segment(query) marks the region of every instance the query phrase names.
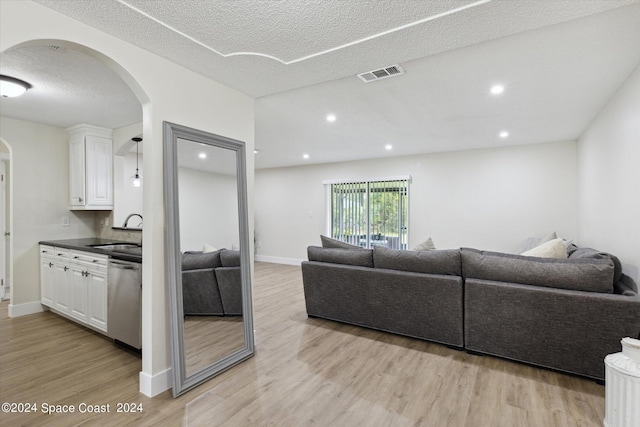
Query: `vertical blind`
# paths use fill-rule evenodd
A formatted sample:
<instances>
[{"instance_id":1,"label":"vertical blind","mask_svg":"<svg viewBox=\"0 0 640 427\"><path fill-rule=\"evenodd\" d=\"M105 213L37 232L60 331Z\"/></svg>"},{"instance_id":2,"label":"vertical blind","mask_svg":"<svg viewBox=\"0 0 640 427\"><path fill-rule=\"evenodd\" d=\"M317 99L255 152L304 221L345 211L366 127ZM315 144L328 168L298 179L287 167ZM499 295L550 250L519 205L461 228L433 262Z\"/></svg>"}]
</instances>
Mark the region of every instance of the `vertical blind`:
<instances>
[{"instance_id":1,"label":"vertical blind","mask_svg":"<svg viewBox=\"0 0 640 427\"><path fill-rule=\"evenodd\" d=\"M408 225L408 189L409 179L401 179L337 183L331 183L331 233L333 238L358 246L366 248L371 248L375 246L383 246L398 249L407 249Z\"/></svg>"}]
</instances>

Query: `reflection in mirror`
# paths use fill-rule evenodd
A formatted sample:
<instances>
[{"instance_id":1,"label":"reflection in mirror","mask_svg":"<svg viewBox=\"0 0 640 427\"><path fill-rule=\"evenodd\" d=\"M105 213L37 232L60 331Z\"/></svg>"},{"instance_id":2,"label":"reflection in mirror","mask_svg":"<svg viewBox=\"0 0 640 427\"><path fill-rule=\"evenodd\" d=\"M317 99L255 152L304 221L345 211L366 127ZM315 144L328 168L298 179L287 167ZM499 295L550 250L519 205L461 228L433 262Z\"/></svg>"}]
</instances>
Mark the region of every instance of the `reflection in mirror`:
<instances>
[{"instance_id":1,"label":"reflection in mirror","mask_svg":"<svg viewBox=\"0 0 640 427\"><path fill-rule=\"evenodd\" d=\"M182 273L184 324L184 350L187 376L211 364L225 355L238 350L244 345L244 334L242 321L241 286L240 281L238 203L237 191L236 152L225 148L178 139L177 157L178 165L178 186L180 229L180 247L183 254Z\"/></svg>"},{"instance_id":2,"label":"reflection in mirror","mask_svg":"<svg viewBox=\"0 0 640 427\"><path fill-rule=\"evenodd\" d=\"M174 380L173 395L177 396L225 369L253 355L253 331L251 311L249 252L244 155L244 143L204 132L165 122L165 207L167 218L168 279L170 300L171 332Z\"/></svg>"}]
</instances>

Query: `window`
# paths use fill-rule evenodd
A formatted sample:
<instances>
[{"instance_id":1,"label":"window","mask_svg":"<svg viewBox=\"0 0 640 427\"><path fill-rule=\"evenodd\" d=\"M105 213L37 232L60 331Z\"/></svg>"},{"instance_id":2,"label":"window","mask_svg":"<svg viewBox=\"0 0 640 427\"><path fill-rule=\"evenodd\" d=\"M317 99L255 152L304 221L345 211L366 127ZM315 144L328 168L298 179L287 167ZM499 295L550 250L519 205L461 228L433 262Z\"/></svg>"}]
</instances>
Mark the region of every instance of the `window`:
<instances>
[{"instance_id":1,"label":"window","mask_svg":"<svg viewBox=\"0 0 640 427\"><path fill-rule=\"evenodd\" d=\"M330 217L331 237L355 245L365 248L371 248L375 246L383 246L396 249L407 249L408 229L408 192L409 177L396 178L367 181L330 183Z\"/></svg>"}]
</instances>

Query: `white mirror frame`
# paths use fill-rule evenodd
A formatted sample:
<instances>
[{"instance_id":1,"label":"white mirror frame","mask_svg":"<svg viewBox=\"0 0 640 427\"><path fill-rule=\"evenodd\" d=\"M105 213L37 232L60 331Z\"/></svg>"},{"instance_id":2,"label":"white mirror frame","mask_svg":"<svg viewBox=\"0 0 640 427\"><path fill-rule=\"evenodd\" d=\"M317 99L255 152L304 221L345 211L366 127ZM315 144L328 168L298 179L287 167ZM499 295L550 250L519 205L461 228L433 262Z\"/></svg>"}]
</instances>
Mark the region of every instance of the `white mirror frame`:
<instances>
[{"instance_id":1,"label":"white mirror frame","mask_svg":"<svg viewBox=\"0 0 640 427\"><path fill-rule=\"evenodd\" d=\"M243 142L164 121L164 198L166 225L166 269L169 300L170 332L173 379L173 398L180 395L246 359L254 355L254 341L251 290L250 247L248 219L246 171L245 160L246 150ZM188 376L186 372L184 345L184 320L179 220L178 185L178 138L236 151L239 229L244 336L244 346Z\"/></svg>"}]
</instances>

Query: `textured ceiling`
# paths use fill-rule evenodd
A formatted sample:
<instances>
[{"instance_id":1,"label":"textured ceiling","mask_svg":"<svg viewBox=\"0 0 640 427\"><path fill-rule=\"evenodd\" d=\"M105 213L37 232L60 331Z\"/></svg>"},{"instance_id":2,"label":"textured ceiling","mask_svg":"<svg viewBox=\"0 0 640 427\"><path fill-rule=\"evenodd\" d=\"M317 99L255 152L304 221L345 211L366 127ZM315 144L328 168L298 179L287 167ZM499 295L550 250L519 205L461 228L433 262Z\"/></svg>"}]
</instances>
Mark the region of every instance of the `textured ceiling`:
<instances>
[{"instance_id":1,"label":"textured ceiling","mask_svg":"<svg viewBox=\"0 0 640 427\"><path fill-rule=\"evenodd\" d=\"M244 1L38 0L40 4L148 50L210 78L256 98L256 166L260 168L518 144L576 139L640 61L640 2L631 0L498 0L488 1L416 0L342 1ZM114 128L141 121L141 107L121 80L95 59L70 47L55 52L45 46L23 46L1 53L0 71L29 81L35 86L24 97L0 100L1 115L66 127L81 122ZM400 77L364 84L354 75L399 62L407 72ZM488 87L497 81L507 86L503 97L490 96ZM338 116L336 123L328 124L324 118L330 111ZM508 128L511 137L503 140L495 135ZM385 143L395 146L391 152L384 150Z\"/></svg>"},{"instance_id":2,"label":"textured ceiling","mask_svg":"<svg viewBox=\"0 0 640 427\"><path fill-rule=\"evenodd\" d=\"M401 64L407 74L366 84L351 77L260 98L256 102L256 148L260 150L255 164L261 168L306 163L319 163L510 145L576 140L640 62L640 5L628 7L451 51ZM498 97L490 93L491 86L497 83L505 85L505 92ZM330 112L338 117L334 123L328 123L325 118ZM505 139L499 137L500 131L509 131L509 137ZM393 145L391 152L384 149L387 144ZM303 154L309 154L309 160L303 160Z\"/></svg>"},{"instance_id":3,"label":"textured ceiling","mask_svg":"<svg viewBox=\"0 0 640 427\"><path fill-rule=\"evenodd\" d=\"M34 87L24 95L14 98L0 98L0 112L6 116L65 128L81 123L85 123L113 129L142 121L142 109L137 99L123 80L111 70L101 61L71 46L57 43L53 45L32 45L18 46L10 49L0 55L0 74L17 77L30 83Z\"/></svg>"},{"instance_id":4,"label":"textured ceiling","mask_svg":"<svg viewBox=\"0 0 640 427\"><path fill-rule=\"evenodd\" d=\"M474 1L438 0L421 1L409 0L346 1L340 0L308 1L235 0L231 1L123 0L84 1L72 0L38 0L37 2L96 28L132 43L254 97L267 95L353 75L388 65L434 54L604 11L631 2L612 0L514 0ZM252 51L253 55L226 55ZM310 58L286 65L281 62L295 61L306 57Z\"/></svg>"}]
</instances>

